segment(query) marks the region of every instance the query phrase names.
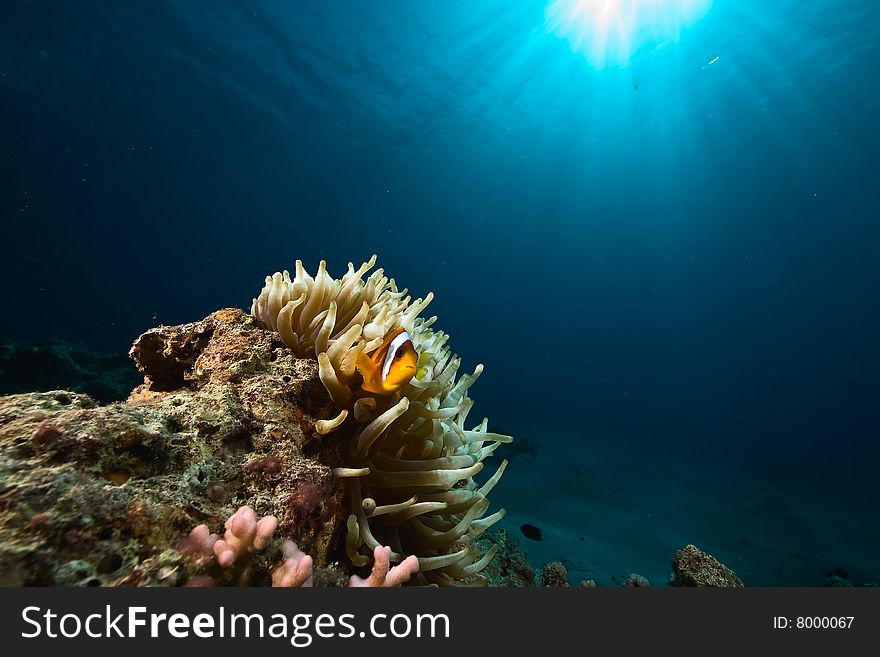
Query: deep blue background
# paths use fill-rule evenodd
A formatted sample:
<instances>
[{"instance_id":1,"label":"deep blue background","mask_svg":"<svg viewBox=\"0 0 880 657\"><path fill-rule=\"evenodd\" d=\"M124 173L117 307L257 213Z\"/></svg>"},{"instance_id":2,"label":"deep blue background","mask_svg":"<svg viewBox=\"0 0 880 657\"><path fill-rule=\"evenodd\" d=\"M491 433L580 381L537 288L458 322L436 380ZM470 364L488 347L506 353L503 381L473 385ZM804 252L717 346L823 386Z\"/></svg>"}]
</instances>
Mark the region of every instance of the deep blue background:
<instances>
[{"instance_id":1,"label":"deep blue background","mask_svg":"<svg viewBox=\"0 0 880 657\"><path fill-rule=\"evenodd\" d=\"M543 27L545 2L89 2L17 2L4 9L0 22L0 168L4 296L0 337L61 336L104 350L125 350L140 332L159 323L191 322L222 306L249 306L265 275L303 259L311 271L325 257L336 276L376 252L387 272L418 295L437 293L431 309L469 367L483 361L488 370L473 392L478 408L502 428L532 427L530 439L584 450L593 435L614 436L636 454L663 450L702 462L723 463L820 488L876 497L880 240L878 204L880 13L876 2L720 1L675 44L637 52L628 66L596 70Z\"/></svg>"}]
</instances>

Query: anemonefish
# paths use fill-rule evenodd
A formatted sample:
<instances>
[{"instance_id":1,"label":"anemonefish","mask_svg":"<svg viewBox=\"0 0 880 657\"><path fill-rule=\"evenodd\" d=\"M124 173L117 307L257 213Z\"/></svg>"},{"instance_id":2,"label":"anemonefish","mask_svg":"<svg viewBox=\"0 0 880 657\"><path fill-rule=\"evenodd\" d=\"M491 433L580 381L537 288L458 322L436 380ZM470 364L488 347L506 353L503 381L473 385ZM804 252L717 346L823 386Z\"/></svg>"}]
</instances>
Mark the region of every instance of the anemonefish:
<instances>
[{"instance_id":1,"label":"anemonefish","mask_svg":"<svg viewBox=\"0 0 880 657\"><path fill-rule=\"evenodd\" d=\"M416 375L419 358L410 336L401 325L391 330L384 338L380 346L369 354L360 353L355 366L363 378L362 389L377 394L389 394L400 389Z\"/></svg>"}]
</instances>

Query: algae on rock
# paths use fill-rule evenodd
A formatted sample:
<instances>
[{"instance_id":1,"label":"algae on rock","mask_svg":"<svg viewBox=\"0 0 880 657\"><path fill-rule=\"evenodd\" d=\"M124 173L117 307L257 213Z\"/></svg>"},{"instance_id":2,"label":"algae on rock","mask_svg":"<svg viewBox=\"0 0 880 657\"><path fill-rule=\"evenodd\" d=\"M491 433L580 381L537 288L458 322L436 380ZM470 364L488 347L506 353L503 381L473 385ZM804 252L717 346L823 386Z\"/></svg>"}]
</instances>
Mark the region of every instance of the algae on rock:
<instances>
[{"instance_id":1,"label":"algae on rock","mask_svg":"<svg viewBox=\"0 0 880 657\"><path fill-rule=\"evenodd\" d=\"M28 393L0 397L0 585L171 585L184 583L210 566L185 557L177 548L190 529L203 522L218 528L237 507L248 504L260 514L272 514L280 520L279 536L293 538L311 553L318 568L334 570L333 562L344 559L342 549L347 514L332 473L348 446L344 429L324 438L315 433L315 421L329 416L333 406L318 378L317 362L295 358L274 332L267 331L240 309L227 309L196 323L151 329L138 338L130 352L145 380L125 401L102 406L86 395L63 391ZM212 573L218 583L267 584L271 560L279 554L280 539L274 549L254 557L244 570Z\"/></svg>"}]
</instances>

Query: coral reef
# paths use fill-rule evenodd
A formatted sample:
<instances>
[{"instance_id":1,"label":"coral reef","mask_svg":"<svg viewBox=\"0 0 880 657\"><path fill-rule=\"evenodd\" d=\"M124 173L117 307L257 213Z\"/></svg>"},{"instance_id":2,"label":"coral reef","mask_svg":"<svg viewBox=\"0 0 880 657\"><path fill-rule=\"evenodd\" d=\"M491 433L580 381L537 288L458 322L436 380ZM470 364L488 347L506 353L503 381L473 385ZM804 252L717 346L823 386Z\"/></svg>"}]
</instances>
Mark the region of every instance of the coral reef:
<instances>
[{"instance_id":1,"label":"coral reef","mask_svg":"<svg viewBox=\"0 0 880 657\"><path fill-rule=\"evenodd\" d=\"M838 567L836 567L825 572L825 586L830 587L851 587L853 586L849 579L849 576L846 570Z\"/></svg>"},{"instance_id":2,"label":"coral reef","mask_svg":"<svg viewBox=\"0 0 880 657\"><path fill-rule=\"evenodd\" d=\"M192 324L152 329L137 339L131 353L145 380L126 401L102 406L86 395L63 391L0 396L0 585L180 585L205 575L215 584L269 584L272 569L282 561L281 538L294 539L315 559L315 582L346 582L352 568L333 565L345 560L346 518L342 488L333 472L347 452L348 442L317 434L316 423L333 412L333 405L319 379L317 363L295 357L277 338L241 310L224 310ZM278 542L238 567L225 569L176 548L195 525L205 524L216 532L235 510L244 505L278 519Z\"/></svg>"},{"instance_id":3,"label":"coral reef","mask_svg":"<svg viewBox=\"0 0 880 657\"><path fill-rule=\"evenodd\" d=\"M259 551L265 548L278 525L277 519L273 516L265 516L258 520L253 509L247 506L243 506L234 513L226 522L224 526L226 530L223 538L216 541L212 547L218 563L222 567L228 567L235 563L236 559L253 550ZM197 531L203 536L208 530L207 526L201 525L192 531Z\"/></svg>"},{"instance_id":4,"label":"coral reef","mask_svg":"<svg viewBox=\"0 0 880 657\"><path fill-rule=\"evenodd\" d=\"M64 389L87 394L100 402L107 403L125 399L133 388L140 383L141 377L134 366L124 353L95 353L82 345L68 343L55 338L43 341L22 343L9 340L0 340L0 395L37 391Z\"/></svg>"},{"instance_id":5,"label":"coral reef","mask_svg":"<svg viewBox=\"0 0 880 657\"><path fill-rule=\"evenodd\" d=\"M674 586L720 587L743 587L743 582L730 568L719 562L716 558L693 545L689 544L682 549L677 551L672 563L673 577L670 584Z\"/></svg>"},{"instance_id":6,"label":"coral reef","mask_svg":"<svg viewBox=\"0 0 880 657\"><path fill-rule=\"evenodd\" d=\"M431 328L436 318L418 317L433 295L414 301L379 269L368 275L376 256L356 269L350 262L347 273L339 280L330 277L323 260L313 278L297 260L294 278L286 271L267 277L264 288L253 302L251 314L276 333L294 356L317 360L318 374L334 405L315 428L322 435L347 435L347 455L334 474L346 480L349 509L346 543L348 557L355 566L365 565L378 545L392 546L391 562L400 562L408 554L418 555L420 570L414 579L417 583L445 585L486 584L479 575L496 553L495 546L481 553L475 541L504 514L503 509L485 517L489 504L487 496L504 471L506 460L482 486L473 480L498 446L512 438L487 431L488 419L469 429L464 425L472 404L466 393L479 376L483 366L456 379L461 361L445 346L448 336ZM419 356L412 372L398 382L363 380L365 357L388 347L391 336L397 345L411 341Z\"/></svg>"},{"instance_id":7,"label":"coral reef","mask_svg":"<svg viewBox=\"0 0 880 657\"><path fill-rule=\"evenodd\" d=\"M400 586L409 581L412 576L418 572L419 564L416 556L410 556L394 567L390 566L391 547L379 546L374 551L374 560L371 574L366 578L362 578L357 575L352 575L349 580L349 587L391 588ZM278 587L308 587L313 585L312 566L312 558L299 550L295 543L287 540L282 548L286 561L272 572L272 585Z\"/></svg>"},{"instance_id":8,"label":"coral reef","mask_svg":"<svg viewBox=\"0 0 880 657\"><path fill-rule=\"evenodd\" d=\"M277 587L308 587L313 585L313 559L307 555L292 541L285 541L282 547L282 553L285 561L272 572L272 586Z\"/></svg>"},{"instance_id":9,"label":"coral reef","mask_svg":"<svg viewBox=\"0 0 880 657\"><path fill-rule=\"evenodd\" d=\"M648 579L643 576L636 573L631 573L626 576L621 584L621 586L628 588L633 588L650 587L650 583Z\"/></svg>"},{"instance_id":10,"label":"coral reef","mask_svg":"<svg viewBox=\"0 0 880 657\"><path fill-rule=\"evenodd\" d=\"M200 525L194 528L178 547L180 553L193 558L203 566L212 561L216 570L227 571L243 560L247 561L267 547L278 525L276 517L268 516L258 519L253 509L243 505L224 522L226 531L223 538L211 533L207 525ZM409 581L419 568L418 558L409 555L400 565L390 567L391 547L380 546L375 549L372 570L366 579L353 574L347 582L350 587L390 588L399 586ZM282 563L271 571L271 583L274 588L314 587L313 559L299 548L293 541L285 540L281 546ZM208 575L199 575L188 580L187 586L214 586L214 579ZM327 578L323 578L322 583L329 584Z\"/></svg>"},{"instance_id":11,"label":"coral reef","mask_svg":"<svg viewBox=\"0 0 880 657\"><path fill-rule=\"evenodd\" d=\"M486 422L468 431L462 426L471 402L464 393L476 377L455 378L458 361L440 348L446 337L429 331L422 320L408 321L421 344L433 344L422 361L421 395L411 391L410 403L353 392L349 409L341 409L327 387L324 358L304 358L244 311L227 308L195 323L151 329L137 339L129 352L144 380L125 401L102 405L89 396L68 391L35 392L0 397L0 585L269 585L274 579L291 586L305 573L304 558L313 561L311 577L315 585L346 585L352 575L369 579L377 547L390 546L388 573L413 573L412 559L402 571L391 567L408 557L410 545L419 545L419 566L428 568L412 577L416 583L480 583L477 575L498 549L477 539L501 514L481 518L488 505L486 496L503 468L479 487L471 478L504 437L486 432ZM392 438L418 444L419 455L393 446ZM255 521L257 516L271 516L278 529ZM375 278L386 294L402 295Z\"/></svg>"},{"instance_id":12,"label":"coral reef","mask_svg":"<svg viewBox=\"0 0 880 657\"><path fill-rule=\"evenodd\" d=\"M511 538L505 529L499 528L489 532L477 542L479 547L484 550L496 548L497 552L495 556L482 573L491 587L532 587L536 585L536 578L534 569L528 562L517 540Z\"/></svg>"},{"instance_id":13,"label":"coral reef","mask_svg":"<svg viewBox=\"0 0 880 657\"><path fill-rule=\"evenodd\" d=\"M567 570L563 564L559 562L551 562L544 565L541 576L541 587L569 587Z\"/></svg>"},{"instance_id":14,"label":"coral reef","mask_svg":"<svg viewBox=\"0 0 880 657\"><path fill-rule=\"evenodd\" d=\"M377 546L374 551L373 568L368 578L362 578L356 575L352 575L349 586L354 587L363 587L386 588L398 586L408 581L419 569L419 559L413 555L409 556L396 566L391 567L390 562L392 551L390 547L384 546Z\"/></svg>"}]
</instances>

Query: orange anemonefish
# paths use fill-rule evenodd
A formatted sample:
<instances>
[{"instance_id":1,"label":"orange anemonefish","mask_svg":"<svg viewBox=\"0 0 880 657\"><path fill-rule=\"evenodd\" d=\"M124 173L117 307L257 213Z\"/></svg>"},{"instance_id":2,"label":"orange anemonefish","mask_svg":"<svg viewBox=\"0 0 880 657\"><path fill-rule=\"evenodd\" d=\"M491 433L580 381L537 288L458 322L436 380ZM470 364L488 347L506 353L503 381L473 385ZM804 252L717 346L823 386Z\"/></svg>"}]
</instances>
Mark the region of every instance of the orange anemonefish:
<instances>
[{"instance_id":1,"label":"orange anemonefish","mask_svg":"<svg viewBox=\"0 0 880 657\"><path fill-rule=\"evenodd\" d=\"M389 394L398 390L411 380L417 371L418 356L410 336L401 325L391 330L384 338L380 346L368 355L363 353L358 356L356 366L363 378L362 388L366 391L377 394Z\"/></svg>"}]
</instances>

